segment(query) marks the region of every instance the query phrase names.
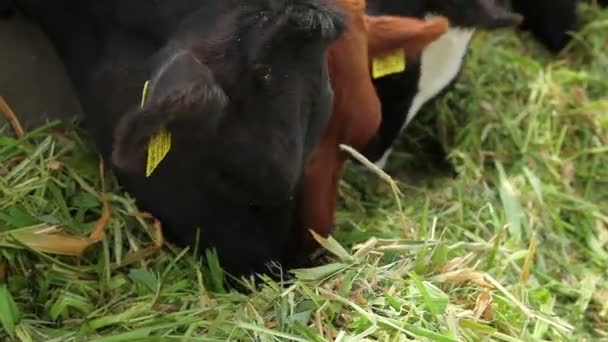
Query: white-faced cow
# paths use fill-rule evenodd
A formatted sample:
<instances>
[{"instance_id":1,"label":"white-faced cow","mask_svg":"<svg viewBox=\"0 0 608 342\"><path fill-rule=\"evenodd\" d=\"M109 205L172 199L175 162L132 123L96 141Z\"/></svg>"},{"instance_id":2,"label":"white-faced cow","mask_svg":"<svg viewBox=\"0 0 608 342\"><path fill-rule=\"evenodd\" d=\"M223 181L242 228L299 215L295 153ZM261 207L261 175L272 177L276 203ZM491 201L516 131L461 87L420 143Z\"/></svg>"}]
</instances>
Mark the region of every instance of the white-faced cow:
<instances>
[{"instance_id":1,"label":"white-faced cow","mask_svg":"<svg viewBox=\"0 0 608 342\"><path fill-rule=\"evenodd\" d=\"M0 0L0 18L6 18L13 15L15 11L15 5L13 0Z\"/></svg>"},{"instance_id":2,"label":"white-faced cow","mask_svg":"<svg viewBox=\"0 0 608 342\"><path fill-rule=\"evenodd\" d=\"M496 0L416 0L410 1L368 0L368 13L376 15L393 15L412 16L420 18L442 15L449 19L450 27L447 33L424 50L420 58L408 59L406 71L389 75L376 79L374 83L382 104L382 120L378 133L364 151L365 156L383 168L390 153L392 145L401 132L417 114L423 105L444 91L457 77L462 67L468 48L469 43L476 29L493 29L515 25L521 22L522 17L499 5Z\"/></svg>"},{"instance_id":3,"label":"white-faced cow","mask_svg":"<svg viewBox=\"0 0 608 342\"><path fill-rule=\"evenodd\" d=\"M139 207L160 219L168 239L180 245L193 245L200 228L200 248L216 247L223 267L234 275L266 271L267 262L279 261L287 242L294 196L303 168L329 119L333 96L327 69L327 48L344 31L345 19L341 10L330 2L318 0L205 0L137 1L109 0L18 0L17 7L42 28L56 48L81 99L87 124L102 155L111 162L121 184L136 200ZM149 178L145 172L149 143L163 129L171 136L171 148ZM140 109L142 86L150 79L149 95Z\"/></svg>"}]
</instances>

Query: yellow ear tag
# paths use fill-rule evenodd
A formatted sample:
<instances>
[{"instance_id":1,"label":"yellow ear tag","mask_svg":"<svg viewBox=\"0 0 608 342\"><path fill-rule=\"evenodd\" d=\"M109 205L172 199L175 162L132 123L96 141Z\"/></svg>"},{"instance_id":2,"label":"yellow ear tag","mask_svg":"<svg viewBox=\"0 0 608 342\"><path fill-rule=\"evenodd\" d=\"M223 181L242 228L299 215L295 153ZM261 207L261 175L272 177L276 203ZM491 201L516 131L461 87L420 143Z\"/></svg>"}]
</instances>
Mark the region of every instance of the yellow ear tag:
<instances>
[{"instance_id":1,"label":"yellow ear tag","mask_svg":"<svg viewBox=\"0 0 608 342\"><path fill-rule=\"evenodd\" d=\"M146 170L146 177L148 177L152 174L155 169L165 157L169 151L171 147L171 136L165 127L161 127L158 133L153 136L150 140L148 147ZM148 80L144 85L142 97L141 102L141 109L144 105L146 100L149 84Z\"/></svg>"},{"instance_id":2,"label":"yellow ear tag","mask_svg":"<svg viewBox=\"0 0 608 342\"><path fill-rule=\"evenodd\" d=\"M405 71L406 67L406 57L403 49L398 49L398 50L380 57L373 58L372 63L372 75L374 79L386 76L392 74L399 73Z\"/></svg>"}]
</instances>

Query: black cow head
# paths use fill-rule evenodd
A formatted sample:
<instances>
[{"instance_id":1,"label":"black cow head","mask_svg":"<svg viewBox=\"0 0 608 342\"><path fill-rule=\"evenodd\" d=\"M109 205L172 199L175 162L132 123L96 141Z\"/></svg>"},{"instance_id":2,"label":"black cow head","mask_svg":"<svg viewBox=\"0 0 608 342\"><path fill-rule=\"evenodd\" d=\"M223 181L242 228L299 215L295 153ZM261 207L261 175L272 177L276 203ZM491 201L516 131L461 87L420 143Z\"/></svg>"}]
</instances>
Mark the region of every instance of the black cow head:
<instances>
[{"instance_id":1,"label":"black cow head","mask_svg":"<svg viewBox=\"0 0 608 342\"><path fill-rule=\"evenodd\" d=\"M130 191L145 209L161 218L170 239L185 243L194 243L195 227L201 228L202 247L217 247L223 265L236 274L260 269L262 264L276 258L285 242L290 223L290 211L293 193L301 175L303 166L325 127L331 113L333 95L329 82L326 57L326 49L343 31L345 23L342 13L321 0L259 1L227 1L219 11L221 15L209 15L209 8L194 14L183 26L180 32L157 57L156 66L150 77L150 91L143 108L136 108L122 117L116 126L111 160ZM147 148L151 137L164 126L172 135L172 146L167 157L148 179L144 175ZM154 198L154 187L172 192Z\"/></svg>"}]
</instances>

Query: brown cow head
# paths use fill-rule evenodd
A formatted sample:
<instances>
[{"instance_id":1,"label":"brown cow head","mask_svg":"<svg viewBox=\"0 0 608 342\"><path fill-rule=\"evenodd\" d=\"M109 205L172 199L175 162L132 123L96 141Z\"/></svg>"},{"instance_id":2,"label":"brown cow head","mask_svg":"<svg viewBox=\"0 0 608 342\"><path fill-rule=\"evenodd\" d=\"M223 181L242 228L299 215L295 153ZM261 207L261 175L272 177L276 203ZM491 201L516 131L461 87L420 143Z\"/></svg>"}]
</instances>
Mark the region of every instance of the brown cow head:
<instances>
[{"instance_id":1,"label":"brown cow head","mask_svg":"<svg viewBox=\"0 0 608 342\"><path fill-rule=\"evenodd\" d=\"M395 50L402 50L406 56L414 56L447 31L448 23L445 18L440 17L427 21L410 18L390 16L371 17L365 14L365 0L336 0L347 12L347 29L344 35L330 47L328 60L330 77L334 94L333 115L320 143L316 146L306 168L300 187L299 200L292 241L294 245L288 253L309 252L316 246L308 230L312 229L322 235L328 235L334 226L334 216L339 181L343 174L344 166L347 156L339 150L339 144L346 144L358 149L363 149L376 132L381 120L381 105L374 88L370 71L370 60Z\"/></svg>"}]
</instances>

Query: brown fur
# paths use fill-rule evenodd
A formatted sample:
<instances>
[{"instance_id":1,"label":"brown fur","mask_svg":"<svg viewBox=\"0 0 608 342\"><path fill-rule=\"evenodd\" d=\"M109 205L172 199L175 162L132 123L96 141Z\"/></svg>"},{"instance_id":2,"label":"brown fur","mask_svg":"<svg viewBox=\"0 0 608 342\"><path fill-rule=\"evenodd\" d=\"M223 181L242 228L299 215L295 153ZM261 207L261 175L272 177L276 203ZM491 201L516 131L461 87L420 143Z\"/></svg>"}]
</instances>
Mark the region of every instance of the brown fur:
<instances>
[{"instance_id":1,"label":"brown fur","mask_svg":"<svg viewBox=\"0 0 608 342\"><path fill-rule=\"evenodd\" d=\"M381 105L372 83L369 65L372 57L401 48L410 56L418 54L421 50L446 32L448 25L447 20L441 17L428 22L416 19L390 16L370 17L365 14L365 0L337 0L348 15L347 30L343 36L330 47L328 60L330 77L334 94L333 114L328 126L320 142L313 151L313 155L306 166L300 188L292 248L289 253L310 253L316 245L308 230L311 229L324 236L329 235L334 226L334 216L339 181L343 174L347 155L338 148L340 144L349 145L359 150L364 148L377 131L381 120Z\"/></svg>"}]
</instances>

